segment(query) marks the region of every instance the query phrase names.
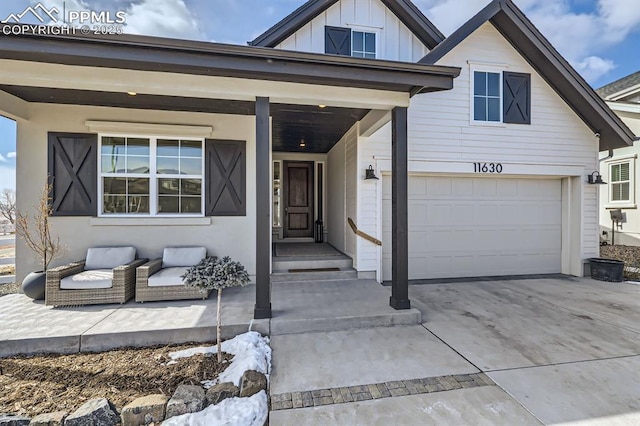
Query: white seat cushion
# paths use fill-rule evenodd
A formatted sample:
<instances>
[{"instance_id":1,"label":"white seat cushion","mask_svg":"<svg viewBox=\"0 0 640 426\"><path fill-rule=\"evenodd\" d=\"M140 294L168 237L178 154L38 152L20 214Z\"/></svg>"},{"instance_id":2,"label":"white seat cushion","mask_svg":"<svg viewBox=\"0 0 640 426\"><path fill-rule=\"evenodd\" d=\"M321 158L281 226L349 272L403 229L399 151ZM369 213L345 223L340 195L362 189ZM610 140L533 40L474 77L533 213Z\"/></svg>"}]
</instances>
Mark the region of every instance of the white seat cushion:
<instances>
[{"instance_id":1,"label":"white seat cushion","mask_svg":"<svg viewBox=\"0 0 640 426\"><path fill-rule=\"evenodd\" d=\"M113 273L111 269L96 269L94 270L87 270L77 274L62 278L60 282L60 288L65 290L70 289L78 290L83 289L105 289L113 287Z\"/></svg>"},{"instance_id":2,"label":"white seat cushion","mask_svg":"<svg viewBox=\"0 0 640 426\"><path fill-rule=\"evenodd\" d=\"M135 260L136 254L136 249L133 247L101 247L97 248L88 248L87 255L85 262L85 270L110 269L130 263Z\"/></svg>"},{"instance_id":3,"label":"white seat cushion","mask_svg":"<svg viewBox=\"0 0 640 426\"><path fill-rule=\"evenodd\" d=\"M181 267L186 267L193 266L197 264L206 257L206 247L172 247L170 248L165 248L163 252L162 264L162 268Z\"/></svg>"},{"instance_id":4,"label":"white seat cushion","mask_svg":"<svg viewBox=\"0 0 640 426\"><path fill-rule=\"evenodd\" d=\"M189 267L172 267L168 268L163 268L158 272L152 275L148 279L148 286L151 287L178 286L183 286L185 285L181 276L185 274L188 268Z\"/></svg>"}]
</instances>

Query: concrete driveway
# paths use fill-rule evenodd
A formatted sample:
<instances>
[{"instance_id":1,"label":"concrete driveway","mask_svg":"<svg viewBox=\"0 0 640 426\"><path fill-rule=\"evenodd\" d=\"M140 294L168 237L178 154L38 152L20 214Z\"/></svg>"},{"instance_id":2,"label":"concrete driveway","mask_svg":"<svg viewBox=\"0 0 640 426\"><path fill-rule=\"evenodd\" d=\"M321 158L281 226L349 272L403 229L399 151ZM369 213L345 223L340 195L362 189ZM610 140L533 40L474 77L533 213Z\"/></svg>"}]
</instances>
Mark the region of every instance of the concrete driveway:
<instances>
[{"instance_id":1,"label":"concrete driveway","mask_svg":"<svg viewBox=\"0 0 640 426\"><path fill-rule=\"evenodd\" d=\"M640 285L603 283L589 279L558 278L419 285L410 287L412 303L423 313L423 326L386 328L272 337L274 368L271 385L272 403L271 424L580 424L625 425L640 424ZM313 400L296 404L296 398L306 398L305 390L310 390ZM378 396L375 386L391 391L389 397ZM346 389L352 401L340 399L341 389ZM368 384L376 384L369 393L360 391ZM406 391L392 393L399 382ZM445 386L453 379L460 381L452 388Z\"/></svg>"}]
</instances>

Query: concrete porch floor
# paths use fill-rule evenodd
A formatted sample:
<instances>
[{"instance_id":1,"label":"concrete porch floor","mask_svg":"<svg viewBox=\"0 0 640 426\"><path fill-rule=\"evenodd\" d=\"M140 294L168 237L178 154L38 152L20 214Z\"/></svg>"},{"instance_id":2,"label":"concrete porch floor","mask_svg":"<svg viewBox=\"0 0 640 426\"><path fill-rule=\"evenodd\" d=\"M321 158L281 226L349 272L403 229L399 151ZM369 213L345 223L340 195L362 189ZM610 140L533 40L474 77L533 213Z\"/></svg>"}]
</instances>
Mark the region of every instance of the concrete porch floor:
<instances>
[{"instance_id":1,"label":"concrete porch floor","mask_svg":"<svg viewBox=\"0 0 640 426\"><path fill-rule=\"evenodd\" d=\"M34 301L21 294L8 295L0 298L0 357L41 352L68 353L83 351L101 351L120 347L158 345L172 343L215 341L216 311L216 298L213 292L208 300L195 300L137 303L130 301L123 305L102 305L67 308L54 308L45 306L43 301ZM371 280L342 280L344 281L274 283L272 290L273 319L267 320L252 320L255 301L255 285L223 290L222 330L223 338L228 338L247 331L249 327L266 335L288 334L301 332L343 330L366 327L420 324L421 318L419 310L396 311L389 307L390 290Z\"/></svg>"}]
</instances>

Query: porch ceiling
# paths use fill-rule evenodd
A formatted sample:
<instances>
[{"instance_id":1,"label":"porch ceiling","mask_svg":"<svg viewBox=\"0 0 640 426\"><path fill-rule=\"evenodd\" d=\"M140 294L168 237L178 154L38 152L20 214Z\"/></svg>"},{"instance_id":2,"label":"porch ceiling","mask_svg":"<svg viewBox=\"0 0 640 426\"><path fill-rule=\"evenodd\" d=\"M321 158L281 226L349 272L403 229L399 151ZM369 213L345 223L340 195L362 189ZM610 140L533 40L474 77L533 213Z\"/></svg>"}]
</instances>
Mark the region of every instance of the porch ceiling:
<instances>
[{"instance_id":1,"label":"porch ceiling","mask_svg":"<svg viewBox=\"0 0 640 426\"><path fill-rule=\"evenodd\" d=\"M133 96L120 92L115 92L8 85L0 85L0 90L29 102L44 103L101 106L127 108L197 112L242 115L255 115L255 103L249 101L140 94ZM273 151L321 153L327 153L333 146L355 123L363 118L369 111L368 109L331 107L320 108L316 105L300 105L275 103L271 105L272 125L272 137ZM301 140L305 141L306 147L299 147Z\"/></svg>"}]
</instances>

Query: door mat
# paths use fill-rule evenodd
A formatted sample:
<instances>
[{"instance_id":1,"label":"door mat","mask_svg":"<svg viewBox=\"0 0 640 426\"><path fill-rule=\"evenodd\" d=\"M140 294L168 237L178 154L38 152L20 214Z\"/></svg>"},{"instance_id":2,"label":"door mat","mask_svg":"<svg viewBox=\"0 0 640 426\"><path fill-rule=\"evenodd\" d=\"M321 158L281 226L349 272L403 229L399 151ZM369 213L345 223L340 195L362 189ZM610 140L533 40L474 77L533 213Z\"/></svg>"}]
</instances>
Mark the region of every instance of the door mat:
<instances>
[{"instance_id":1,"label":"door mat","mask_svg":"<svg viewBox=\"0 0 640 426\"><path fill-rule=\"evenodd\" d=\"M331 272L340 271L340 268L316 268L314 269L289 269L288 272L291 273L297 273L316 272Z\"/></svg>"}]
</instances>

